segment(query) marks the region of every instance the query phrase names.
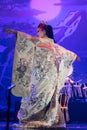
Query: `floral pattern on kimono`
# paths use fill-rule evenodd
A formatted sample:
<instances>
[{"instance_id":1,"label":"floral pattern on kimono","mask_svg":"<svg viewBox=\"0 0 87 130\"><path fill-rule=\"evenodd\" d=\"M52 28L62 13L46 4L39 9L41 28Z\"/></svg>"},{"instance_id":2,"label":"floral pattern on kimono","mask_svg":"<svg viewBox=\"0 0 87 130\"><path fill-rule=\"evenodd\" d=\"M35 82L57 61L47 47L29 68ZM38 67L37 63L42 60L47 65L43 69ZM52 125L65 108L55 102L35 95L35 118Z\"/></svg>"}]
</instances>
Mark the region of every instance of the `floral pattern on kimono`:
<instances>
[{"instance_id":1,"label":"floral pattern on kimono","mask_svg":"<svg viewBox=\"0 0 87 130\"><path fill-rule=\"evenodd\" d=\"M46 113L44 117L45 120L52 122L58 121L57 116L58 118L58 98L59 90L62 88L68 74L70 67L74 61L76 57L76 54L70 51L69 51L62 47L54 43L52 39L44 39L33 37L29 35L23 34L25 33L18 32L17 37L17 41L16 45L14 61L13 72L13 80L12 82L16 84L16 87L12 89L12 93L17 96L22 96L22 99L20 109L18 113L18 119L22 122L26 122L30 121L30 117L46 108L49 103L50 103L50 106ZM35 89L35 93L34 91Z\"/></svg>"}]
</instances>

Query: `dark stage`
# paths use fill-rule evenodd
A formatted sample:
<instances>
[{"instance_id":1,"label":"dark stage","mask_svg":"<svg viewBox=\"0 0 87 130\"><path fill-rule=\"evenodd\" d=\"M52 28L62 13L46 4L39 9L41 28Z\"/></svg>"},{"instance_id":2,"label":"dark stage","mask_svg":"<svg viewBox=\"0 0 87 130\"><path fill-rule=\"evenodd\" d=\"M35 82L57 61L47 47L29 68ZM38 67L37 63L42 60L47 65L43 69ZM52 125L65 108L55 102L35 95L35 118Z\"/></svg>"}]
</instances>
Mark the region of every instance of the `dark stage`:
<instances>
[{"instance_id":1,"label":"dark stage","mask_svg":"<svg viewBox=\"0 0 87 130\"><path fill-rule=\"evenodd\" d=\"M0 122L0 130L87 130L87 124L85 123L71 123L66 125L66 128L58 128L57 126L55 127L56 126L49 128L42 128L44 127L40 128L13 128L13 126L12 125L16 122L10 122L9 126L10 127L6 128L6 122Z\"/></svg>"}]
</instances>

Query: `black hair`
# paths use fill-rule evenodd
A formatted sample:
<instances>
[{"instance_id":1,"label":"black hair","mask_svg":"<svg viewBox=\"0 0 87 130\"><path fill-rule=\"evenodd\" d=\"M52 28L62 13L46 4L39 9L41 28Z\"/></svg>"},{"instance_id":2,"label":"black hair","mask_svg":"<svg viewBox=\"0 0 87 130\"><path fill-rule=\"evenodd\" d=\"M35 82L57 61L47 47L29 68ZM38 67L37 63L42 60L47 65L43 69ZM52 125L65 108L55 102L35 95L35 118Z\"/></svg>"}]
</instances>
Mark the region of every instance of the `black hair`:
<instances>
[{"instance_id":1,"label":"black hair","mask_svg":"<svg viewBox=\"0 0 87 130\"><path fill-rule=\"evenodd\" d=\"M51 25L48 25L44 23L40 23L38 26L38 28L42 28L41 29L46 31L46 33L47 37L53 39L55 43L53 31L53 29Z\"/></svg>"}]
</instances>

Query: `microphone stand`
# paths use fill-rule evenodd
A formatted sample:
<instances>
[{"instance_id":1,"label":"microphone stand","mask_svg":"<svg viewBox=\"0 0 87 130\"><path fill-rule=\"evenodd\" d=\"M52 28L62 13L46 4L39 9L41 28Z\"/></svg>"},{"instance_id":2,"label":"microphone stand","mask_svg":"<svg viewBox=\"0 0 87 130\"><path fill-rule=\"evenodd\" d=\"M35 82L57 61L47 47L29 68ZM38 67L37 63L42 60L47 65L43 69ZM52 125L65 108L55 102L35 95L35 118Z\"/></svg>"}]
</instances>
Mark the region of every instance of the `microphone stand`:
<instances>
[{"instance_id":1,"label":"microphone stand","mask_svg":"<svg viewBox=\"0 0 87 130\"><path fill-rule=\"evenodd\" d=\"M7 115L6 126L6 130L9 130L10 117L10 113L11 101L11 89L15 87L17 85L13 84L9 87L8 86L8 91L7 104Z\"/></svg>"}]
</instances>

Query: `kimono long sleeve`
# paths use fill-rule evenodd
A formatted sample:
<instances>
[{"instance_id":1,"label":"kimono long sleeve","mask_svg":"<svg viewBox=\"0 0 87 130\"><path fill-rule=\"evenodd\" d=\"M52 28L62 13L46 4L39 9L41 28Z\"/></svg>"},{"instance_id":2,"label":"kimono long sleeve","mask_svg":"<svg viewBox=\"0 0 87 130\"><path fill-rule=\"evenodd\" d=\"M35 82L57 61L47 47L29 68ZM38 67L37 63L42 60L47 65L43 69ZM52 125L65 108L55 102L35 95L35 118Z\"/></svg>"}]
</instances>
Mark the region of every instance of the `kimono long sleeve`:
<instances>
[{"instance_id":1,"label":"kimono long sleeve","mask_svg":"<svg viewBox=\"0 0 87 130\"><path fill-rule=\"evenodd\" d=\"M31 36L21 32L17 32L17 38L15 50L14 62L13 67L12 79L12 83L16 84L16 88L15 86L12 90L12 93L16 96L25 96L29 95L31 88L31 83L32 85L31 79L32 67L34 55L34 50L35 46L34 41L35 43L35 39L31 38L33 37Z\"/></svg>"},{"instance_id":2,"label":"kimono long sleeve","mask_svg":"<svg viewBox=\"0 0 87 130\"><path fill-rule=\"evenodd\" d=\"M59 68L58 73L57 83L58 89L58 93L63 86L70 71L70 69L77 56L75 53L68 50L58 45L56 45L54 46L55 50L56 57L59 63L59 67L58 70Z\"/></svg>"}]
</instances>

